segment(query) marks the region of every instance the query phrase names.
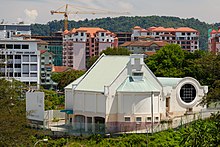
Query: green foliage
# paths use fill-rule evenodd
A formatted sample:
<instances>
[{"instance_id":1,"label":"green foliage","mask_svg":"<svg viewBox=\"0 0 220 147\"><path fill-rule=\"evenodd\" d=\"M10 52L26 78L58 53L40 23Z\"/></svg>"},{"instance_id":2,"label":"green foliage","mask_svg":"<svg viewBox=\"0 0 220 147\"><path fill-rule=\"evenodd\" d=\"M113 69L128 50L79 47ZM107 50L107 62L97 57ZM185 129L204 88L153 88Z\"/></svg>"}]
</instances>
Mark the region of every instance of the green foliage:
<instances>
[{"instance_id":1,"label":"green foliage","mask_svg":"<svg viewBox=\"0 0 220 147\"><path fill-rule=\"evenodd\" d=\"M204 22L198 21L200 20L194 18L182 19L177 17L163 16L140 16L130 17L120 16L122 17L109 18L111 17L103 18L92 19L90 20L86 19L82 21L69 21L69 28L89 27L99 27L115 32L129 32L133 31L131 29L135 26L140 26L143 28L147 28L153 26L174 27L190 27L196 29L201 32L200 33L200 48L204 50L207 49L207 43L208 29L213 27L212 26L212 25ZM58 30L63 30L64 24L63 26L64 21L62 20L59 21L55 20L44 25L42 24L35 24L31 25L32 32L33 34L44 35L50 35L51 32L60 31ZM218 27L219 24L215 24L215 27Z\"/></svg>"},{"instance_id":2,"label":"green foliage","mask_svg":"<svg viewBox=\"0 0 220 147\"><path fill-rule=\"evenodd\" d=\"M56 92L52 90L47 90L43 89L40 91L43 91L45 95L45 110L63 109L65 104L65 98L64 94L59 93L61 94L59 94Z\"/></svg>"},{"instance_id":3,"label":"green foliage","mask_svg":"<svg viewBox=\"0 0 220 147\"><path fill-rule=\"evenodd\" d=\"M0 97L0 99L18 98L20 98L24 97L24 93L25 94L23 90L27 89L26 88L26 85L21 82L14 79L6 80L8 79L3 78L1 79L0 80L0 94L1 92Z\"/></svg>"},{"instance_id":4,"label":"green foliage","mask_svg":"<svg viewBox=\"0 0 220 147\"><path fill-rule=\"evenodd\" d=\"M64 72L58 73L52 73L51 78L54 82L58 83L58 89L63 90L65 89L63 88L81 76L85 73L85 71L75 70L69 70Z\"/></svg>"},{"instance_id":5,"label":"green foliage","mask_svg":"<svg viewBox=\"0 0 220 147\"><path fill-rule=\"evenodd\" d=\"M107 49L102 51L100 54L100 55L104 53L106 55L130 55L131 53L128 49L123 47L119 47L115 48L116 47L112 48L108 47Z\"/></svg>"},{"instance_id":6,"label":"green foliage","mask_svg":"<svg viewBox=\"0 0 220 147\"><path fill-rule=\"evenodd\" d=\"M153 71L156 76L175 77L182 77L184 74L182 67L184 59L184 52L179 45L173 44L168 44L160 49L156 54L146 59L146 61L145 61L149 68Z\"/></svg>"},{"instance_id":7,"label":"green foliage","mask_svg":"<svg viewBox=\"0 0 220 147\"><path fill-rule=\"evenodd\" d=\"M99 57L100 56L93 56L88 59L90 60L87 60L86 66L88 70L93 64L94 64Z\"/></svg>"}]
</instances>

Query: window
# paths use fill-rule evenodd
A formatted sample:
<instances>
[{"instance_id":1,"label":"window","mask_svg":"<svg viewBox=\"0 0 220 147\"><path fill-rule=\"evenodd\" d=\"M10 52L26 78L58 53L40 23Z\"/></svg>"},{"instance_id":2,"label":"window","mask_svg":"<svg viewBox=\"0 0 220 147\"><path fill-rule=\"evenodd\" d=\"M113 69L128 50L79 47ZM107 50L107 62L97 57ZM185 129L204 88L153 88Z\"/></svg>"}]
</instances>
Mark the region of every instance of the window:
<instances>
[{"instance_id":1,"label":"window","mask_svg":"<svg viewBox=\"0 0 220 147\"><path fill-rule=\"evenodd\" d=\"M15 64L15 68L21 68L21 64Z\"/></svg>"},{"instance_id":2,"label":"window","mask_svg":"<svg viewBox=\"0 0 220 147\"><path fill-rule=\"evenodd\" d=\"M133 72L132 75L135 76L143 76L143 72Z\"/></svg>"},{"instance_id":3,"label":"window","mask_svg":"<svg viewBox=\"0 0 220 147\"><path fill-rule=\"evenodd\" d=\"M105 34L103 33L101 33L102 38Z\"/></svg>"},{"instance_id":4,"label":"window","mask_svg":"<svg viewBox=\"0 0 220 147\"><path fill-rule=\"evenodd\" d=\"M136 117L136 122L141 122L142 120L142 118L140 117Z\"/></svg>"},{"instance_id":5,"label":"window","mask_svg":"<svg viewBox=\"0 0 220 147\"><path fill-rule=\"evenodd\" d=\"M5 44L0 44L0 49L5 49Z\"/></svg>"},{"instance_id":6,"label":"window","mask_svg":"<svg viewBox=\"0 0 220 147\"><path fill-rule=\"evenodd\" d=\"M125 122L130 122L130 117L125 117Z\"/></svg>"},{"instance_id":7,"label":"window","mask_svg":"<svg viewBox=\"0 0 220 147\"><path fill-rule=\"evenodd\" d=\"M15 59L21 59L21 55L15 55Z\"/></svg>"},{"instance_id":8,"label":"window","mask_svg":"<svg viewBox=\"0 0 220 147\"><path fill-rule=\"evenodd\" d=\"M85 33L81 32L81 36L84 36L84 34Z\"/></svg>"},{"instance_id":9,"label":"window","mask_svg":"<svg viewBox=\"0 0 220 147\"><path fill-rule=\"evenodd\" d=\"M147 117L147 122L151 121L151 117Z\"/></svg>"},{"instance_id":10,"label":"window","mask_svg":"<svg viewBox=\"0 0 220 147\"><path fill-rule=\"evenodd\" d=\"M32 73L31 72L30 77L37 77L37 73Z\"/></svg>"},{"instance_id":11,"label":"window","mask_svg":"<svg viewBox=\"0 0 220 147\"><path fill-rule=\"evenodd\" d=\"M159 117L155 117L155 121L158 122L159 121Z\"/></svg>"},{"instance_id":12,"label":"window","mask_svg":"<svg viewBox=\"0 0 220 147\"><path fill-rule=\"evenodd\" d=\"M29 49L29 45L24 45L23 43L22 48L23 49Z\"/></svg>"},{"instance_id":13,"label":"window","mask_svg":"<svg viewBox=\"0 0 220 147\"><path fill-rule=\"evenodd\" d=\"M37 55L31 55L31 62L37 62Z\"/></svg>"},{"instance_id":14,"label":"window","mask_svg":"<svg viewBox=\"0 0 220 147\"><path fill-rule=\"evenodd\" d=\"M21 73L15 73L14 76L17 77L21 77Z\"/></svg>"},{"instance_id":15,"label":"window","mask_svg":"<svg viewBox=\"0 0 220 147\"><path fill-rule=\"evenodd\" d=\"M21 45L19 44L15 44L14 47L14 49L21 49Z\"/></svg>"},{"instance_id":16,"label":"window","mask_svg":"<svg viewBox=\"0 0 220 147\"><path fill-rule=\"evenodd\" d=\"M185 33L182 33L182 35L185 35Z\"/></svg>"},{"instance_id":17,"label":"window","mask_svg":"<svg viewBox=\"0 0 220 147\"><path fill-rule=\"evenodd\" d=\"M6 48L9 49L13 49L13 44L6 44Z\"/></svg>"},{"instance_id":18,"label":"window","mask_svg":"<svg viewBox=\"0 0 220 147\"><path fill-rule=\"evenodd\" d=\"M180 90L180 96L181 100L185 102L185 103L189 103L193 101L195 99L196 95L196 90L194 86L190 84L186 84L182 86Z\"/></svg>"}]
</instances>

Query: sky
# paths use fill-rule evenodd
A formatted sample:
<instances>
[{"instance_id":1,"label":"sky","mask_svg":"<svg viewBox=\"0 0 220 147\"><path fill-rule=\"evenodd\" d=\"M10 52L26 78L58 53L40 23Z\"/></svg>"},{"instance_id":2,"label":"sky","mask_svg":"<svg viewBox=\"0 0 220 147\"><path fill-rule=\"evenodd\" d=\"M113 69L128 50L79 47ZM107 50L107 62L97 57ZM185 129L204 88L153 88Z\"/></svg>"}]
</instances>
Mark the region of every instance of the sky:
<instances>
[{"instance_id":1,"label":"sky","mask_svg":"<svg viewBox=\"0 0 220 147\"><path fill-rule=\"evenodd\" d=\"M174 16L182 18L191 18L193 17L205 22L209 23L213 23L220 22L219 11L220 0L0 0L0 21L4 21L4 23L15 23L23 21L26 23L40 23L44 24L50 21L55 20L59 20L64 18L62 14L57 14L51 15L50 10L56 10L66 4L70 4L74 6L69 7L68 11L73 11L77 10L80 12L84 12L89 10L87 9L78 9L78 5L79 6L87 7L97 9L96 12L100 12L99 9L108 11L112 12L116 12L119 14L98 14L94 15L84 14L69 14L69 20L84 20L85 18L92 19L90 18L111 17L118 17L120 13L124 12L128 12L130 13L123 16L149 16L153 15L162 16ZM64 12L64 8L59 10Z\"/></svg>"}]
</instances>

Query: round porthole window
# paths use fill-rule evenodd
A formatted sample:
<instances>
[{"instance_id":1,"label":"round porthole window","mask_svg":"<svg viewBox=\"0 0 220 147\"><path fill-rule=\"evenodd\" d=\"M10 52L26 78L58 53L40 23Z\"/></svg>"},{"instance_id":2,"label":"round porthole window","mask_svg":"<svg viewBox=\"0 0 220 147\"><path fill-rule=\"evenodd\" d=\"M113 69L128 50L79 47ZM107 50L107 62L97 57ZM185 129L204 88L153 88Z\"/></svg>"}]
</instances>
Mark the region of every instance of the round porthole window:
<instances>
[{"instance_id":1,"label":"round porthole window","mask_svg":"<svg viewBox=\"0 0 220 147\"><path fill-rule=\"evenodd\" d=\"M196 90L194 86L190 84L186 84L182 86L180 90L180 97L182 101L186 103L190 103L195 99L196 95Z\"/></svg>"}]
</instances>

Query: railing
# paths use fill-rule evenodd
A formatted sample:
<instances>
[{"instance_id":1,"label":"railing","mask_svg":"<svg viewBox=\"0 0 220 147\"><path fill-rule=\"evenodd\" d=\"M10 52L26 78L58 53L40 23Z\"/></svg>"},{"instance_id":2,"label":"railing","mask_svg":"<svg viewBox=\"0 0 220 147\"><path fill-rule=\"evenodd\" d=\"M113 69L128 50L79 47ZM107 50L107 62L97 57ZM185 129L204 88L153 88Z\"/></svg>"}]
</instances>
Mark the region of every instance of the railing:
<instances>
[{"instance_id":1,"label":"railing","mask_svg":"<svg viewBox=\"0 0 220 147\"><path fill-rule=\"evenodd\" d=\"M205 119L210 117L212 113L216 113L220 110L207 110L197 113L179 116L166 120L165 120L158 122L154 122L153 126L153 128L151 123L149 122L128 122L104 123L106 124L100 123L93 123L75 122L71 122L64 124L64 121L62 125L58 122L57 121L57 125L52 126L51 129L53 131L63 132L67 133L71 135L83 135L102 134L106 134L113 133L111 134L118 133L116 134L133 133L145 133L158 132L172 128L178 128L180 127L188 124L199 119Z\"/></svg>"}]
</instances>

